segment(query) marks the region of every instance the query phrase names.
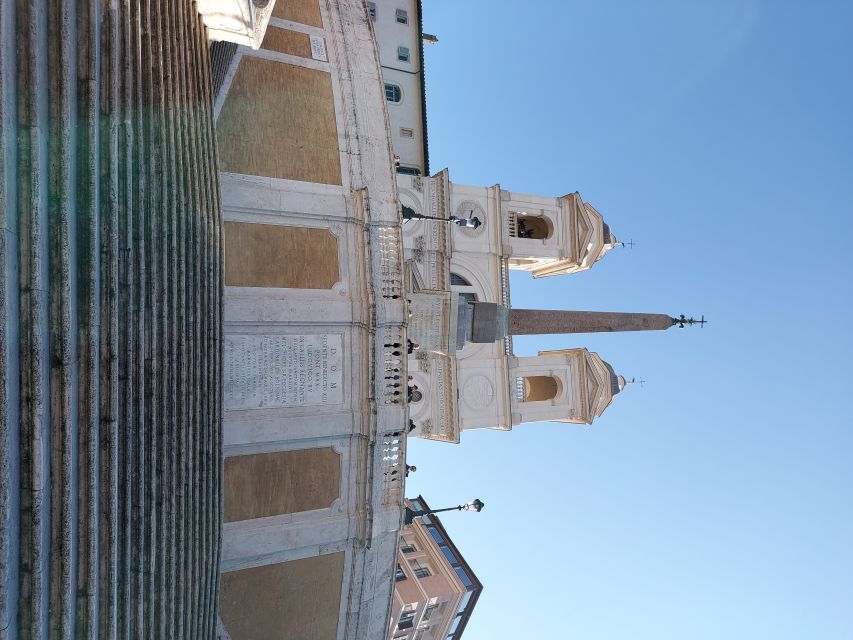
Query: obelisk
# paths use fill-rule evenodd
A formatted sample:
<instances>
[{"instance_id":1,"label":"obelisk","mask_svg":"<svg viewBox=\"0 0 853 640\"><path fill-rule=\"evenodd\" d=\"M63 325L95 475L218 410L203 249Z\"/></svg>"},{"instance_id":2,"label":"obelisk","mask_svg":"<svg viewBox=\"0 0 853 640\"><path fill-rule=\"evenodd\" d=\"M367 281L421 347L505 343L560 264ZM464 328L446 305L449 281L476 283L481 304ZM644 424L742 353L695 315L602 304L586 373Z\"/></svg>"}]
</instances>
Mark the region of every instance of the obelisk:
<instances>
[{"instance_id":1,"label":"obelisk","mask_svg":"<svg viewBox=\"0 0 853 640\"><path fill-rule=\"evenodd\" d=\"M704 315L700 321L681 315L677 318L664 314L554 310L513 309L493 303L477 302L471 303L459 304L458 326L465 328L460 332L459 349L467 342L486 343L502 339L507 336L520 335L563 334L667 330L671 327L697 324L705 325Z\"/></svg>"},{"instance_id":2,"label":"obelisk","mask_svg":"<svg viewBox=\"0 0 853 640\"><path fill-rule=\"evenodd\" d=\"M666 330L678 323L677 319L664 314L604 312L560 310L509 309L508 331L509 335L524 335L615 332L658 330Z\"/></svg>"}]
</instances>

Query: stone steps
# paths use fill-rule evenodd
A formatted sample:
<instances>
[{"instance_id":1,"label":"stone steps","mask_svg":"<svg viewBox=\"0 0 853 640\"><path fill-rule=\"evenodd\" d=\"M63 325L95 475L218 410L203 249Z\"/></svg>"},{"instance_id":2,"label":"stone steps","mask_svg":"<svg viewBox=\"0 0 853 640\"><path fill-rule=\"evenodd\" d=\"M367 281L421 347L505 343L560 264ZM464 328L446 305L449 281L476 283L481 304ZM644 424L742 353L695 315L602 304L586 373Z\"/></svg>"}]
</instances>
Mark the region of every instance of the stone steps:
<instances>
[{"instance_id":1,"label":"stone steps","mask_svg":"<svg viewBox=\"0 0 853 640\"><path fill-rule=\"evenodd\" d=\"M207 34L192 2L181 0L0 0L0 266L0 595L0 638L190 638L215 636L221 530L221 216L212 107L212 82Z\"/></svg>"}]
</instances>

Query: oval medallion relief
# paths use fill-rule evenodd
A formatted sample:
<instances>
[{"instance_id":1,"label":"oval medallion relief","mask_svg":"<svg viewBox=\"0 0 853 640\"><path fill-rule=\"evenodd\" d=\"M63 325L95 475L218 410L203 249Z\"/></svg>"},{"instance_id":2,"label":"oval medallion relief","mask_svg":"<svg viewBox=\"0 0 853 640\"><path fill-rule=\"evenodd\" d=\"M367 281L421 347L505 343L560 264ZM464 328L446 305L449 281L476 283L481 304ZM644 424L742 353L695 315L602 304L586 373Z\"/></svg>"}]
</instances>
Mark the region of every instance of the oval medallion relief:
<instances>
[{"instance_id":1,"label":"oval medallion relief","mask_svg":"<svg viewBox=\"0 0 853 640\"><path fill-rule=\"evenodd\" d=\"M463 227L462 232L470 236L475 236L480 234L487 221L484 209L476 202L466 200L460 203L456 208L455 215L462 218L472 218L477 217L480 221L481 225L475 229L470 227Z\"/></svg>"},{"instance_id":2,"label":"oval medallion relief","mask_svg":"<svg viewBox=\"0 0 853 640\"><path fill-rule=\"evenodd\" d=\"M475 375L468 379L464 385L462 393L463 399L472 409L481 410L486 408L491 405L495 394L493 386L489 379L482 375Z\"/></svg>"}]
</instances>

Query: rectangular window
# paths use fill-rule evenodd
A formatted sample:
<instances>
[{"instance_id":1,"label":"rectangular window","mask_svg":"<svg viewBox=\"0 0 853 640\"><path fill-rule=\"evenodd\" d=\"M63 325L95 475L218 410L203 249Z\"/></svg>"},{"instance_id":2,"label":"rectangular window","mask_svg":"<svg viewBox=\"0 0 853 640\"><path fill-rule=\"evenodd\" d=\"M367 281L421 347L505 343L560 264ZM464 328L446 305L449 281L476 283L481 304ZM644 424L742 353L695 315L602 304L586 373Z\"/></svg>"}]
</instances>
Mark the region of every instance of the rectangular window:
<instances>
[{"instance_id":1,"label":"rectangular window","mask_svg":"<svg viewBox=\"0 0 853 640\"><path fill-rule=\"evenodd\" d=\"M459 561L453 552L449 547L443 546L439 548L441 549L448 561L452 566L459 566Z\"/></svg>"},{"instance_id":2,"label":"rectangular window","mask_svg":"<svg viewBox=\"0 0 853 640\"><path fill-rule=\"evenodd\" d=\"M455 567L454 569L457 575L465 586L467 588L473 588L473 583L464 568L460 567Z\"/></svg>"},{"instance_id":3,"label":"rectangular window","mask_svg":"<svg viewBox=\"0 0 853 640\"><path fill-rule=\"evenodd\" d=\"M370 18L375 22L377 18L377 14L376 3L374 2L369 2L367 3L368 7L368 10Z\"/></svg>"},{"instance_id":4,"label":"rectangular window","mask_svg":"<svg viewBox=\"0 0 853 640\"><path fill-rule=\"evenodd\" d=\"M413 560L409 563L415 575L419 579L423 579L432 575L428 568L420 565L416 560Z\"/></svg>"},{"instance_id":5,"label":"rectangular window","mask_svg":"<svg viewBox=\"0 0 853 640\"><path fill-rule=\"evenodd\" d=\"M415 546L414 545L410 543L404 542L401 546L401 550L404 554L408 554L413 553L417 550Z\"/></svg>"},{"instance_id":6,"label":"rectangular window","mask_svg":"<svg viewBox=\"0 0 853 640\"><path fill-rule=\"evenodd\" d=\"M398 562L395 573L395 581L399 581L406 580L407 578L404 571Z\"/></svg>"},{"instance_id":7,"label":"rectangular window","mask_svg":"<svg viewBox=\"0 0 853 640\"><path fill-rule=\"evenodd\" d=\"M399 621L397 626L399 630L412 628L414 625L413 619L414 621L415 612L406 612L402 614Z\"/></svg>"},{"instance_id":8,"label":"rectangular window","mask_svg":"<svg viewBox=\"0 0 853 640\"><path fill-rule=\"evenodd\" d=\"M422 622L428 621L434 612L438 609L440 605L436 604L431 604L426 607L422 618Z\"/></svg>"},{"instance_id":9,"label":"rectangular window","mask_svg":"<svg viewBox=\"0 0 853 640\"><path fill-rule=\"evenodd\" d=\"M401 102L402 97L402 93L401 88L397 85L389 83L385 83L384 88L386 100L390 102L397 103Z\"/></svg>"},{"instance_id":10,"label":"rectangular window","mask_svg":"<svg viewBox=\"0 0 853 640\"><path fill-rule=\"evenodd\" d=\"M408 24L408 14L406 10L402 9L396 9L396 22L402 24Z\"/></svg>"},{"instance_id":11,"label":"rectangular window","mask_svg":"<svg viewBox=\"0 0 853 640\"><path fill-rule=\"evenodd\" d=\"M413 129L409 128L400 128L400 136L403 138L413 138L414 134L414 133Z\"/></svg>"},{"instance_id":12,"label":"rectangular window","mask_svg":"<svg viewBox=\"0 0 853 640\"><path fill-rule=\"evenodd\" d=\"M398 50L397 53L399 61L406 62L410 62L410 51L408 47L398 46Z\"/></svg>"}]
</instances>

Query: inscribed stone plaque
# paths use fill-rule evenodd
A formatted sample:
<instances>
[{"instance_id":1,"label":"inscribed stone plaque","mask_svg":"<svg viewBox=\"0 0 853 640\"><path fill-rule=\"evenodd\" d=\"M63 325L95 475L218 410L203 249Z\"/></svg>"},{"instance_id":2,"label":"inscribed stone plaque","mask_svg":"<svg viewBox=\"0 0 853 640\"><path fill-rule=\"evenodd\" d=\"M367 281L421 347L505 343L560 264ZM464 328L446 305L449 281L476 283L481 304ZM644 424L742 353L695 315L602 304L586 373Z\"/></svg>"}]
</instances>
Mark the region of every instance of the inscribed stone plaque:
<instances>
[{"instance_id":1,"label":"inscribed stone plaque","mask_svg":"<svg viewBox=\"0 0 853 640\"><path fill-rule=\"evenodd\" d=\"M324 38L320 36L311 35L310 38L311 53L313 59L321 61L327 61L327 56Z\"/></svg>"},{"instance_id":2,"label":"inscribed stone plaque","mask_svg":"<svg viewBox=\"0 0 853 640\"><path fill-rule=\"evenodd\" d=\"M317 335L226 335L224 349L225 370L224 374L225 404L226 409L241 409L336 404L342 403L342 338L340 334Z\"/></svg>"},{"instance_id":3,"label":"inscribed stone plaque","mask_svg":"<svg viewBox=\"0 0 853 640\"><path fill-rule=\"evenodd\" d=\"M451 298L450 292L437 292L426 294L411 294L409 307L410 315L407 332L409 339L419 344L422 350L436 351L444 353L455 351L455 336L451 342L450 335Z\"/></svg>"}]
</instances>

